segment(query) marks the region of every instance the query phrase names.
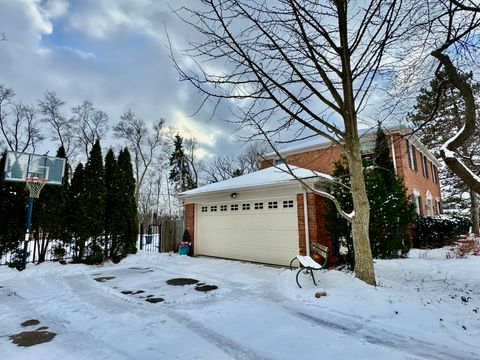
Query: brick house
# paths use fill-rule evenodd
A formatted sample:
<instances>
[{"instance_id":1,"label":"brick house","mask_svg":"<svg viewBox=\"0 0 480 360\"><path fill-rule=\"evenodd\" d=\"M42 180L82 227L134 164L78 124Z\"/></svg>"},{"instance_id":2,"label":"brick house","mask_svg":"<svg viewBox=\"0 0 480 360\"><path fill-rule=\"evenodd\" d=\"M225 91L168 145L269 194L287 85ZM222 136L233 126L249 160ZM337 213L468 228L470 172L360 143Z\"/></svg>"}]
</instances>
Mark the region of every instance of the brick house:
<instances>
[{"instance_id":1,"label":"brick house","mask_svg":"<svg viewBox=\"0 0 480 360\"><path fill-rule=\"evenodd\" d=\"M334 260L331 236L327 230L324 218L327 200L305 189L286 171L286 167L276 153L266 154L259 171L232 179L208 185L179 194L185 205L185 226L189 230L193 244L194 254L213 256L281 265L285 265L298 253L307 255L311 242L319 242L329 247L330 259ZM414 135L410 135L410 130L403 127L395 127L386 129L390 144L390 152L397 175L404 181L408 192L420 215L434 215L442 212L440 185L438 174L439 162ZM295 174L306 182L316 183L319 178L329 179L334 167L335 162L341 159L342 153L340 147L329 142L322 143L317 140L300 142L280 151L282 157L294 170ZM368 159L372 155L375 144L376 130L364 131L361 136L362 156Z\"/></svg>"}]
</instances>

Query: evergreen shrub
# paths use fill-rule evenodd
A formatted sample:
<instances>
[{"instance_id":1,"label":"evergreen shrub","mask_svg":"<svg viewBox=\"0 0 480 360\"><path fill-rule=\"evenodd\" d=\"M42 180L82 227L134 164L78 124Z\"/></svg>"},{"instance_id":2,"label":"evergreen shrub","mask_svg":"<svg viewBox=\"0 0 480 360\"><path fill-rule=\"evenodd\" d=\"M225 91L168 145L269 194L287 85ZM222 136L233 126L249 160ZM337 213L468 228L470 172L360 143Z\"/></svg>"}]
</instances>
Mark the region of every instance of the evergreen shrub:
<instances>
[{"instance_id":1,"label":"evergreen shrub","mask_svg":"<svg viewBox=\"0 0 480 360\"><path fill-rule=\"evenodd\" d=\"M453 244L453 242L457 240L459 236L468 233L471 223L470 219L456 215L438 215L434 216L419 217L415 226L414 243L414 247L421 248L437 248Z\"/></svg>"}]
</instances>

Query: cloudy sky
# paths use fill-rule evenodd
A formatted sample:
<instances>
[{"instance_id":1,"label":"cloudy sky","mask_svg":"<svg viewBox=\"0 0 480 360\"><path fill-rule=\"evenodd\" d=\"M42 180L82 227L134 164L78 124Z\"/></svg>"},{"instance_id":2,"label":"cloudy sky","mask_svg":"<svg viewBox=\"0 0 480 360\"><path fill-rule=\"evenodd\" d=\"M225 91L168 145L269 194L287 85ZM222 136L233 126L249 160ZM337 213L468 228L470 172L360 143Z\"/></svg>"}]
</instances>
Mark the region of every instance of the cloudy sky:
<instances>
[{"instance_id":1,"label":"cloudy sky","mask_svg":"<svg viewBox=\"0 0 480 360\"><path fill-rule=\"evenodd\" d=\"M72 107L84 100L90 100L99 108L107 112L112 126L117 122L121 113L130 108L147 122L152 122L162 117L185 136L195 135L203 150L201 156L218 153L233 153L241 146L232 134L232 126L226 122L231 116L230 110L224 106L211 120L212 110L208 106L191 118L201 100L199 94L188 84L179 82L179 77L169 58L166 35L167 29L173 44L179 49L185 46L185 40L189 35L188 30L172 13L171 7L176 8L181 5L181 1L145 0L0 0L0 33L4 32L9 41L0 41L0 83L15 90L19 99L27 103L35 103L47 90L54 91Z\"/></svg>"}]
</instances>

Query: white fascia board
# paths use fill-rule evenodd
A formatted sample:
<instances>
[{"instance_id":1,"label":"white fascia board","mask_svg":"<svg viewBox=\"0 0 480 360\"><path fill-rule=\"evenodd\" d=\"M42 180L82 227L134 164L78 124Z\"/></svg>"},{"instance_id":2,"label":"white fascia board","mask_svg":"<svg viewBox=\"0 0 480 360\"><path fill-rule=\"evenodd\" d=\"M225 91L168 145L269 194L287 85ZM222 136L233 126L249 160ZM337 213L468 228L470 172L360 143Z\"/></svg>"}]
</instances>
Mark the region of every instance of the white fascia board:
<instances>
[{"instance_id":1,"label":"white fascia board","mask_svg":"<svg viewBox=\"0 0 480 360\"><path fill-rule=\"evenodd\" d=\"M177 197L186 204L193 203L202 203L207 202L209 203L231 201L231 202L242 201L242 196L244 193L255 194L254 198L261 198L270 197L274 198L284 194L297 194L302 192L302 184L294 179L292 180L283 182L279 184L268 184L262 185L241 187L233 189L227 189L196 194L180 196ZM318 177L302 179L301 180L313 188L314 183L318 181ZM229 195L233 193L237 193L237 197L233 199Z\"/></svg>"}]
</instances>

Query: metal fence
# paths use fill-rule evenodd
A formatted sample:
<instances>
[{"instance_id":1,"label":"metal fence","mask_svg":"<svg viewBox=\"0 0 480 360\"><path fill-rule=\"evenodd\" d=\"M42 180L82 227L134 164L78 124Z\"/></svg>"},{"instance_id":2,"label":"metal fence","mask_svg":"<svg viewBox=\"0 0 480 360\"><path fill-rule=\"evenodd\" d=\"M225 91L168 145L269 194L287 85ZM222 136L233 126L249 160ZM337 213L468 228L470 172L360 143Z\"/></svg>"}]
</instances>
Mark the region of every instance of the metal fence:
<instances>
[{"instance_id":1,"label":"metal fence","mask_svg":"<svg viewBox=\"0 0 480 360\"><path fill-rule=\"evenodd\" d=\"M141 225L137 245L137 249L152 253L165 252L176 252L181 241L184 229L183 224L183 220L166 220L158 224ZM32 239L28 244L28 250L27 263L37 263L45 261L71 260L77 256L77 249L74 242L69 243L59 240L52 240L48 241L39 239ZM4 254L0 254L0 265L14 265L22 262L23 241L19 241L19 247ZM85 244L85 248L88 249L90 243L88 240Z\"/></svg>"},{"instance_id":2,"label":"metal fence","mask_svg":"<svg viewBox=\"0 0 480 360\"><path fill-rule=\"evenodd\" d=\"M60 240L52 240L48 242L36 239L28 242L28 246L27 250L28 254L27 259L27 263L38 263L44 261L70 260L76 256L76 250L73 243L66 243ZM19 247L0 256L0 265L16 264L22 261L23 241L21 241Z\"/></svg>"}]
</instances>

